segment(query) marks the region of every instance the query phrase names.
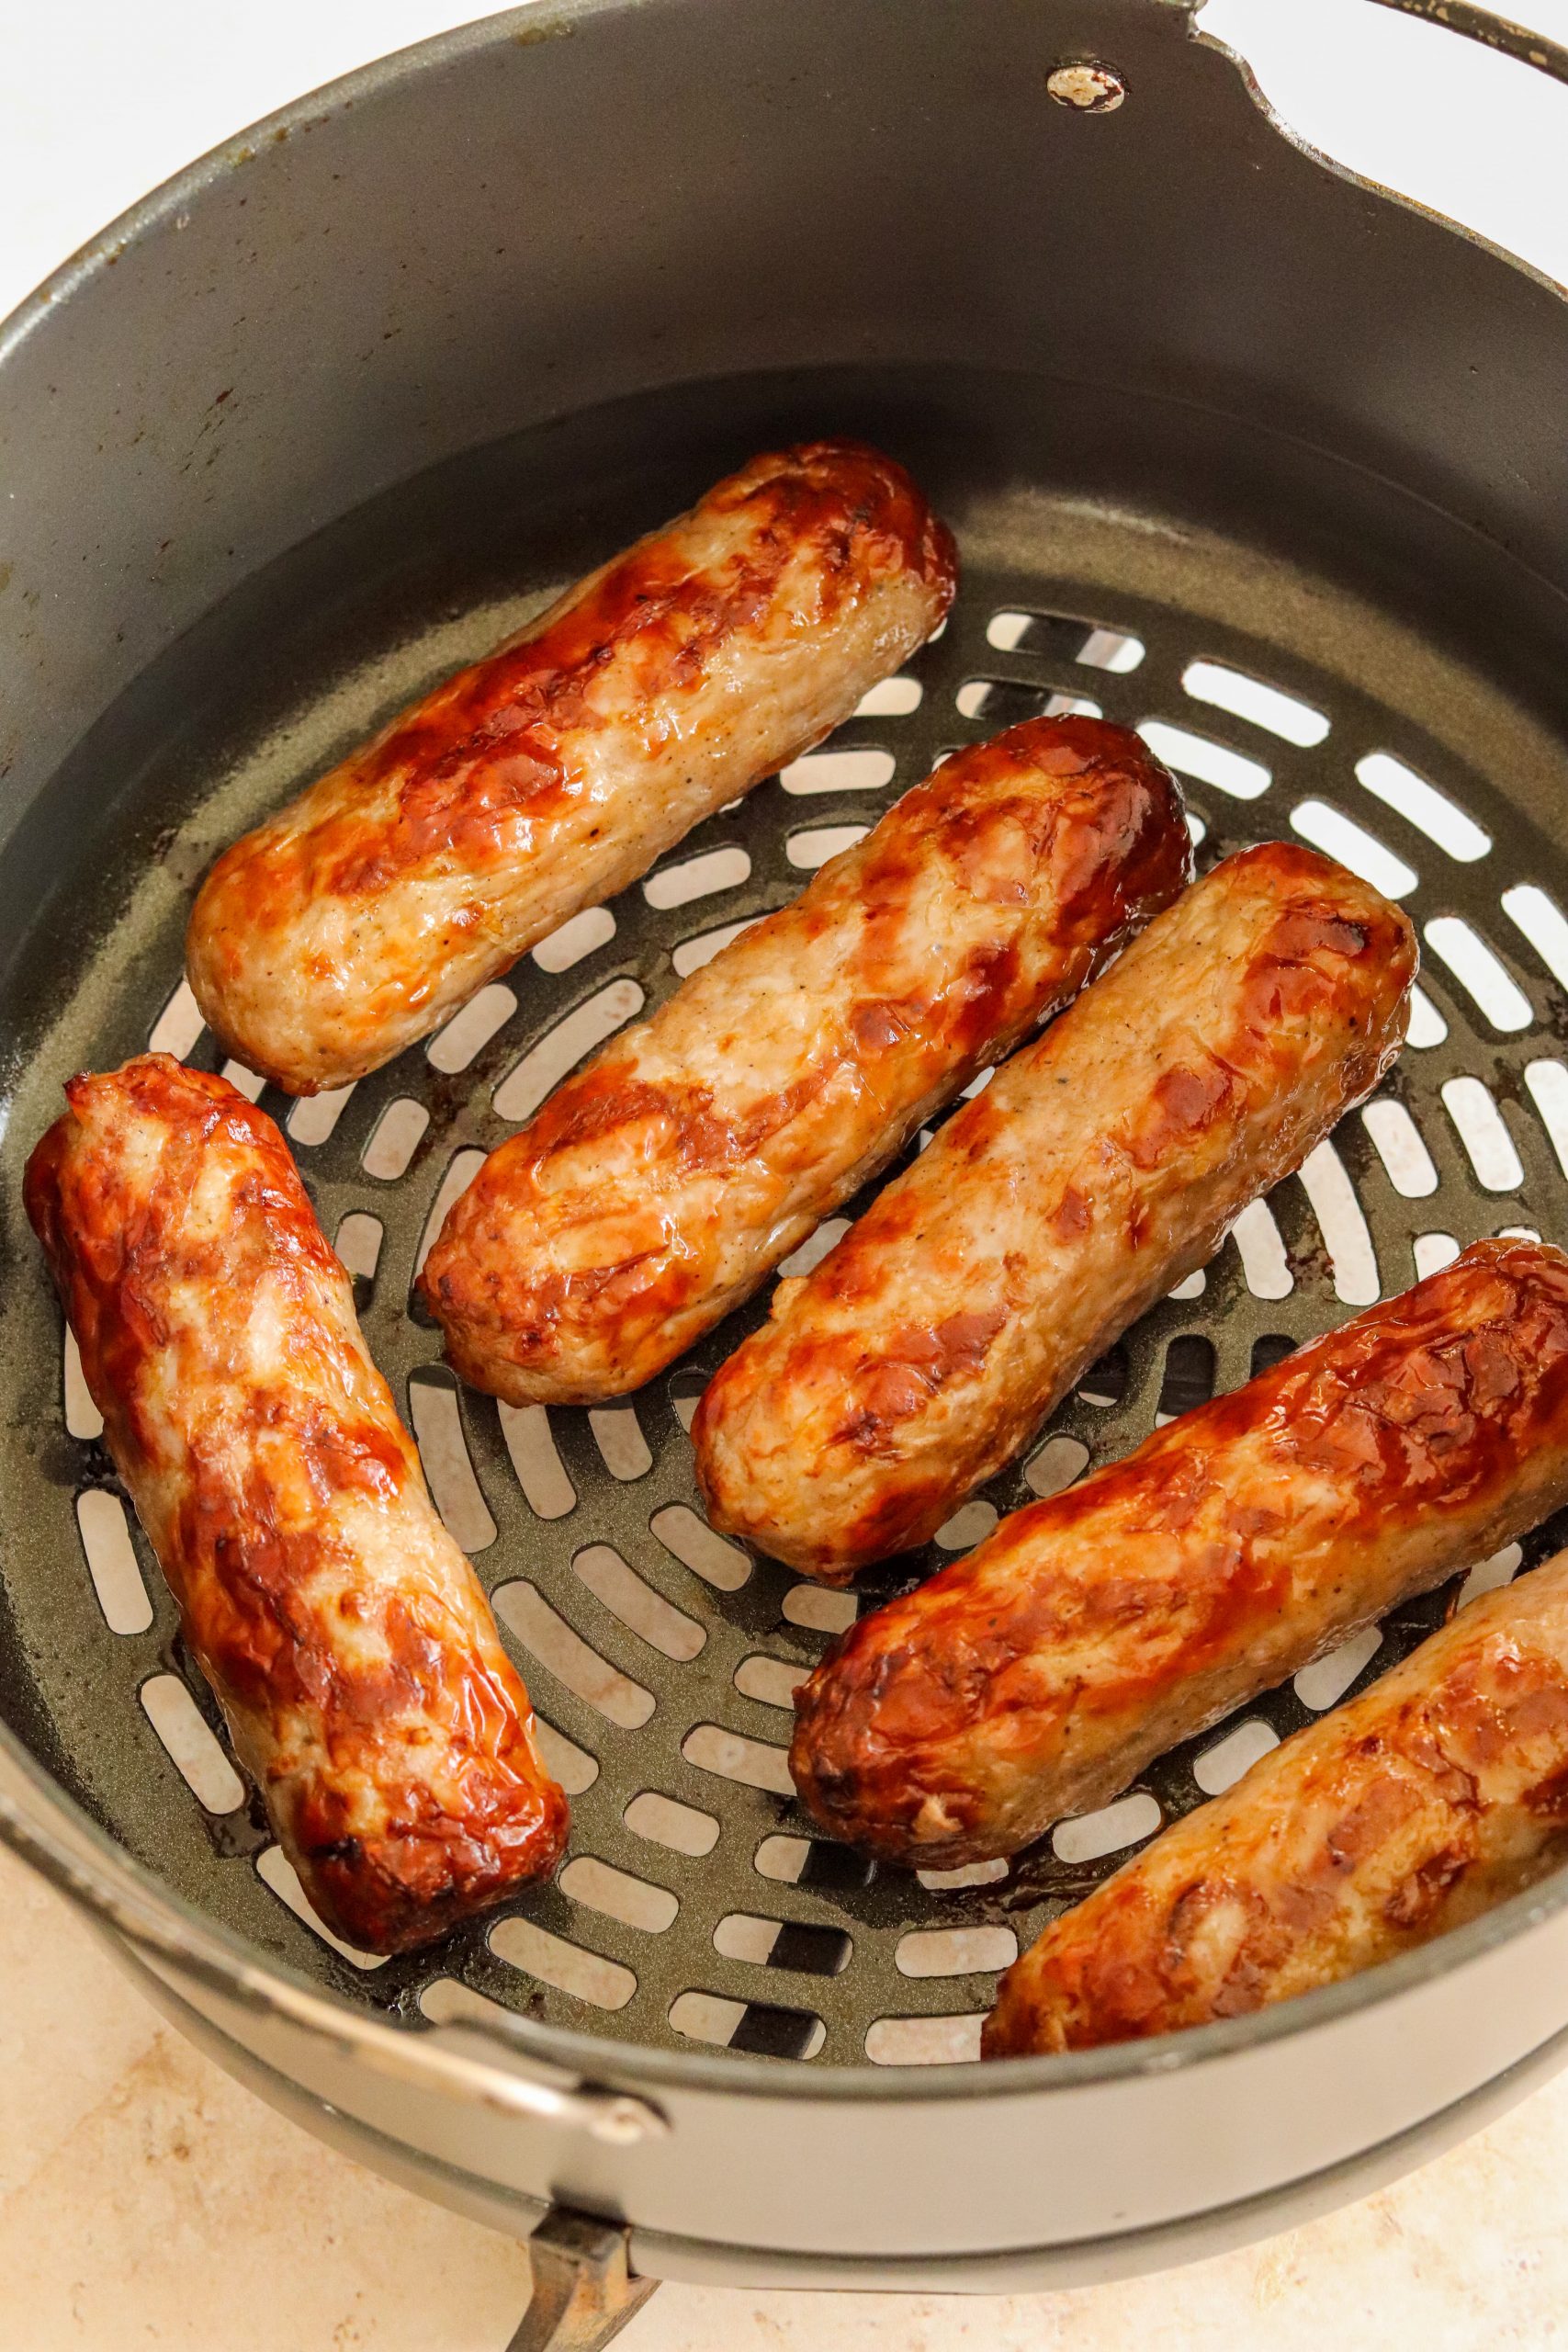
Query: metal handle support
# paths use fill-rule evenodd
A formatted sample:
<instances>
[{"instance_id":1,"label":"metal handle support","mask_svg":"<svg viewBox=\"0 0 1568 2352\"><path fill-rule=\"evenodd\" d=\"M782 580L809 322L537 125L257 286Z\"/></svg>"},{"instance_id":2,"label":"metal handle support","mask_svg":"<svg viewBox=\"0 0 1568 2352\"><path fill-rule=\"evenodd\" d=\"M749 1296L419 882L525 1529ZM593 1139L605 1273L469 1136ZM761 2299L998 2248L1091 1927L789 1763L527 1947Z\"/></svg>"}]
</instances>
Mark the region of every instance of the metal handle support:
<instances>
[{"instance_id":1,"label":"metal handle support","mask_svg":"<svg viewBox=\"0 0 1568 2352\"><path fill-rule=\"evenodd\" d=\"M1529 28L1466 0L1376 0L1376 4L1431 23L1438 28L1459 34L1568 84L1568 48ZM1206 0L1156 0L1158 5L1188 9L1195 17L1201 15ZM1298 6L1310 6L1310 0L1298 0Z\"/></svg>"},{"instance_id":2,"label":"metal handle support","mask_svg":"<svg viewBox=\"0 0 1568 2352\"><path fill-rule=\"evenodd\" d=\"M1521 25L1462 0L1378 0L1378 4L1422 19L1474 40L1568 84L1568 49Z\"/></svg>"},{"instance_id":3,"label":"metal handle support","mask_svg":"<svg viewBox=\"0 0 1568 2352\"><path fill-rule=\"evenodd\" d=\"M567 2208L551 2208L527 2241L533 2272L533 2290L527 2310L507 2352L602 2352L652 2294L659 2281L636 2277L629 2267L627 2230Z\"/></svg>"}]
</instances>

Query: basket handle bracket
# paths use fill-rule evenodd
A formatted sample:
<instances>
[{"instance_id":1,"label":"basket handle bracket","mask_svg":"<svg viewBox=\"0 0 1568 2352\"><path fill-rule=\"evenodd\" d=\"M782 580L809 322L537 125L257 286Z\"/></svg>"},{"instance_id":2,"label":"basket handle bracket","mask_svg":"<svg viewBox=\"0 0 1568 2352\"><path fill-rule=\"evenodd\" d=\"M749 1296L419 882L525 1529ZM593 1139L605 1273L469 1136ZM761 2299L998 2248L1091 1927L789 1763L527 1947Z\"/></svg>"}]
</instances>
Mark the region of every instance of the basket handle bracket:
<instances>
[{"instance_id":1,"label":"basket handle bracket","mask_svg":"<svg viewBox=\"0 0 1568 2352\"><path fill-rule=\"evenodd\" d=\"M659 2281L636 2276L629 2265L629 2231L568 2207L552 2206L527 2240L533 2275L532 2295L524 2319L507 2352L602 2352L652 2294Z\"/></svg>"},{"instance_id":2,"label":"basket handle bracket","mask_svg":"<svg viewBox=\"0 0 1568 2352\"><path fill-rule=\"evenodd\" d=\"M1465 0L1377 0L1377 4L1464 37L1530 66L1564 84L1568 84L1568 48L1515 21ZM1195 0L1195 14L1203 1Z\"/></svg>"}]
</instances>

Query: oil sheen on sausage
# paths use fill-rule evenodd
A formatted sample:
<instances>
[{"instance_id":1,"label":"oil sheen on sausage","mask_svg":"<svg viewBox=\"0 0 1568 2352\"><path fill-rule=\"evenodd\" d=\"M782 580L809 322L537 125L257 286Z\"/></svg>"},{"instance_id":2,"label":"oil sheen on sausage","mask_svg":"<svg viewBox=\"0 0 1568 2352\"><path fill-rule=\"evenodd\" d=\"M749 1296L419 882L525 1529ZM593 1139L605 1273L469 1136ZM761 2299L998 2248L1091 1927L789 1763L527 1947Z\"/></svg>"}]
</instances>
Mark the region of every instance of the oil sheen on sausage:
<instances>
[{"instance_id":1,"label":"oil sheen on sausage","mask_svg":"<svg viewBox=\"0 0 1568 2352\"><path fill-rule=\"evenodd\" d=\"M26 1205L50 1261L114 1459L178 1602L184 1629L316 1911L355 1946L387 1952L422 1943L553 1869L566 1839L567 1803L540 1761L526 1693L499 1639L477 1577L432 1508L415 1452L359 1333L348 1276L326 1243L277 1128L230 1085L157 1054L67 1085L68 1111L36 1148L27 1171Z\"/></svg>"},{"instance_id":2,"label":"oil sheen on sausage","mask_svg":"<svg viewBox=\"0 0 1568 2352\"><path fill-rule=\"evenodd\" d=\"M1189 880L1190 851L1179 787L1133 733L1094 718L1035 718L953 758L893 808L867 838L826 865L795 903L751 926L662 1006L562 1084L530 1124L494 1152L452 1210L424 1267L423 1288L462 1376L512 1402L589 1403L640 1386L702 1335L898 1149L926 1117L1077 989Z\"/></svg>"},{"instance_id":3,"label":"oil sheen on sausage","mask_svg":"<svg viewBox=\"0 0 1568 2352\"><path fill-rule=\"evenodd\" d=\"M1240 1210L1290 1172L1377 1081L1403 1043L1417 951L1409 921L1372 888L1314 851L1277 842L1225 860L1154 922L1038 1042L1014 1056L807 1277L778 1285L771 1319L724 1364L704 1396L692 1430L711 1523L829 1583L930 1537L968 1491L1006 1464L1088 1366L1136 1317L1212 1255Z\"/></svg>"},{"instance_id":4,"label":"oil sheen on sausage","mask_svg":"<svg viewBox=\"0 0 1568 2352\"><path fill-rule=\"evenodd\" d=\"M589 577L504 647L441 685L218 861L197 899L186 944L189 981L208 1023L243 1062L296 1094L336 1089L416 1041L567 918L620 890L701 820L819 741L927 638L947 612L956 575L953 543L902 467L855 443L822 442L759 458L715 488L692 511Z\"/></svg>"},{"instance_id":5,"label":"oil sheen on sausage","mask_svg":"<svg viewBox=\"0 0 1568 2352\"><path fill-rule=\"evenodd\" d=\"M1182 1818L1080 1905L1057 1918L1005 1974L982 2041L987 2058L1085 2048L1165 2033L1251 2012L1388 1961L1490 1909L1568 1860L1568 1553L1471 1604L1359 1697L1292 1737L1260 1761L1229 1792Z\"/></svg>"},{"instance_id":6,"label":"oil sheen on sausage","mask_svg":"<svg viewBox=\"0 0 1568 2352\"><path fill-rule=\"evenodd\" d=\"M1476 1244L1452 1265L1155 1434L1128 1457L1062 1494L1011 1515L969 1556L855 1625L799 1693L791 1767L809 1812L834 1835L886 1859L943 1870L1016 1852L1061 1817L1108 1804L1156 1757L1285 1679L1399 1603L1494 1552L1568 1501L1568 1257L1541 1244L1498 1239Z\"/></svg>"}]
</instances>

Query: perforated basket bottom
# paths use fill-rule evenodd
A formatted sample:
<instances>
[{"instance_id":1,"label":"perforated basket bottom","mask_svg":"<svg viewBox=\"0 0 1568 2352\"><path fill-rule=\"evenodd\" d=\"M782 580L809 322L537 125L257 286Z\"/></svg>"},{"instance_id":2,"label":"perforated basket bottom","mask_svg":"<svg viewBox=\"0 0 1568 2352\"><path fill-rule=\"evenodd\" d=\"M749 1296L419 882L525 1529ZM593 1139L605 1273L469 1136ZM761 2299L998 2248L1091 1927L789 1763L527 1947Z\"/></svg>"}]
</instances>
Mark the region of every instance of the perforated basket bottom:
<instances>
[{"instance_id":1,"label":"perforated basket bottom","mask_svg":"<svg viewBox=\"0 0 1568 2352\"><path fill-rule=\"evenodd\" d=\"M1410 1046L1381 1095L1240 1224L1212 1266L1143 1321L1057 1413L1031 1456L960 1510L928 1554L868 1580L863 1606L973 1544L1003 1512L1125 1451L1151 1429L1491 1232L1562 1232L1568 1110L1560 981L1568 981L1564 862L1435 735L1278 641L1266 564L1211 543L1202 562L1257 630L1183 615L1144 528L1023 492L988 502L968 541L963 590L947 628L819 752L709 822L612 907L578 917L420 1049L342 1095L298 1104L265 1093L356 1283L367 1337L415 1429L439 1504L494 1598L575 1810L570 1856L558 1881L424 1956L368 1964L321 1939L231 1758L150 1553L129 1516L25 1233L10 1273L8 1709L77 1796L173 1885L264 1946L414 2025L491 2003L632 2040L886 2064L973 2057L998 1967L1149 1836L1406 1649L1456 1604L1457 1581L1155 1767L1134 1792L1016 1861L936 1881L873 1868L809 1835L784 1770L791 1689L856 1606L715 1538L697 1513L686 1424L704 1379L765 1309L761 1298L637 1399L605 1410L513 1413L453 1384L410 1290L427 1238L475 1166L565 1071L861 831L942 754L1043 708L1089 708L1139 727L1187 782L1201 865L1258 840L1295 833L1338 855L1411 909L1427 958ZM26 1150L72 1067L107 1065L151 1041L209 1069L221 1060L177 976L188 888L218 846L439 673L501 637L553 586L700 487L696 469L600 484L592 514L538 527L525 592L505 567L530 535L525 512L405 563L417 517L321 542L271 583L266 630L243 614L184 649L134 779L121 865L82 880L82 945L17 1103L9 1149ZM1514 1572L1515 1552L1473 1569L1466 1591Z\"/></svg>"}]
</instances>

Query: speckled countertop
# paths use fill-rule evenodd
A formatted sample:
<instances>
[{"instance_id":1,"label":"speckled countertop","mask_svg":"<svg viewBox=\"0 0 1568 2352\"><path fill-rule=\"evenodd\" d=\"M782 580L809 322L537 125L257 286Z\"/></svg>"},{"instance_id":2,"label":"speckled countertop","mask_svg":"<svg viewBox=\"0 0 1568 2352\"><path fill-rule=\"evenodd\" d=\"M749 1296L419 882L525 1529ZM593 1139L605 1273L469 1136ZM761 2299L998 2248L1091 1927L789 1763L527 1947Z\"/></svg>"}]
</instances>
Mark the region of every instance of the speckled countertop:
<instances>
[{"instance_id":1,"label":"speckled countertop","mask_svg":"<svg viewBox=\"0 0 1568 2352\"><path fill-rule=\"evenodd\" d=\"M526 2303L529 2265L521 2246L389 2186L282 2120L161 2023L87 1928L18 1865L0 1852L0 2352L502 2352ZM1472 2352L1568 2341L1568 2074L1477 2138L1371 2199L1261 2245L1152 2279L1055 2294L955 2301L662 2288L620 2339L631 2352L833 2352L840 2346L985 2352ZM58 0L47 10L0 3L0 313L73 245L173 168L267 109L374 53L480 13L471 0L270 0L266 10L213 10L207 0ZM1568 96L1479 51L1352 0L1211 0L1203 23L1251 57L1264 85L1304 135L1350 164L1462 217L1558 277L1568 277ZM1568 0L1519 0L1540 30L1568 40Z\"/></svg>"}]
</instances>

